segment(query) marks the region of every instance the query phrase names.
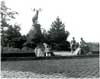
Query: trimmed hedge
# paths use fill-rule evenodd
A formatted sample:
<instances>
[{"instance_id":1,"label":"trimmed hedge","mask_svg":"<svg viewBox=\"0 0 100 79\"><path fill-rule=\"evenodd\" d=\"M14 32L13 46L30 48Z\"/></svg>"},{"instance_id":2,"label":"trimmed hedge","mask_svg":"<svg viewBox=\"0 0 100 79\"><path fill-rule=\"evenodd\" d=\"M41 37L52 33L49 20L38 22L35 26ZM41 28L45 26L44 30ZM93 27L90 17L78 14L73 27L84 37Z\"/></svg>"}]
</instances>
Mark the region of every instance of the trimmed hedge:
<instances>
[{"instance_id":1,"label":"trimmed hedge","mask_svg":"<svg viewBox=\"0 0 100 79\"><path fill-rule=\"evenodd\" d=\"M35 56L34 49L32 49L25 47L21 49L9 47L4 47L3 50L2 54L1 52L1 57L34 57Z\"/></svg>"},{"instance_id":2,"label":"trimmed hedge","mask_svg":"<svg viewBox=\"0 0 100 79\"><path fill-rule=\"evenodd\" d=\"M34 49L33 49L26 47L21 48L23 49L9 47L4 47L2 53L30 53L34 52Z\"/></svg>"}]
</instances>

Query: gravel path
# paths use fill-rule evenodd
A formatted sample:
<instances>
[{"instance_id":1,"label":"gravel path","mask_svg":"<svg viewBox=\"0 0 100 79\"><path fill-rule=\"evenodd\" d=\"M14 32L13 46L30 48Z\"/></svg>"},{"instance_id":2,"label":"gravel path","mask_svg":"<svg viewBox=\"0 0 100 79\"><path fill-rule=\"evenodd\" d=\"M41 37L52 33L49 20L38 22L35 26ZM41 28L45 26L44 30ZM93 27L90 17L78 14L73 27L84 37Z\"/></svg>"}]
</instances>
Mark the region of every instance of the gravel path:
<instances>
[{"instance_id":1,"label":"gravel path","mask_svg":"<svg viewBox=\"0 0 100 79\"><path fill-rule=\"evenodd\" d=\"M1 71L2 74L1 75L2 78L55 78L53 79L58 78L62 78L60 79L67 78L63 76L65 75L59 74L53 74L51 75L39 74L31 72L27 72L17 71Z\"/></svg>"}]
</instances>

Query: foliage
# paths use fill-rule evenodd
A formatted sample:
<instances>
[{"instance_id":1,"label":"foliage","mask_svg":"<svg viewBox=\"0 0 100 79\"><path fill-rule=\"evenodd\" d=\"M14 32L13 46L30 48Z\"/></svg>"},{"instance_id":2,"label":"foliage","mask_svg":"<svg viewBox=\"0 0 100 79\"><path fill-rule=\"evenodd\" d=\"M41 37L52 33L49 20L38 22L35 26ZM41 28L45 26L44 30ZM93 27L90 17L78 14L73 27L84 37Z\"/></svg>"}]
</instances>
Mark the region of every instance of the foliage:
<instances>
[{"instance_id":1,"label":"foliage","mask_svg":"<svg viewBox=\"0 0 100 79\"><path fill-rule=\"evenodd\" d=\"M22 53L29 53L27 52L32 53L34 52L34 49L27 47L23 47L21 50Z\"/></svg>"},{"instance_id":2,"label":"foliage","mask_svg":"<svg viewBox=\"0 0 100 79\"><path fill-rule=\"evenodd\" d=\"M32 27L34 27L34 29L30 30L29 34L29 38L36 43L42 42L41 41L42 35L40 27L41 27L40 24L36 24Z\"/></svg>"},{"instance_id":3,"label":"foliage","mask_svg":"<svg viewBox=\"0 0 100 79\"><path fill-rule=\"evenodd\" d=\"M26 47L23 47L22 49L10 47L3 47L3 52L1 53L30 53L34 52L34 50L30 48Z\"/></svg>"},{"instance_id":4,"label":"foliage","mask_svg":"<svg viewBox=\"0 0 100 79\"><path fill-rule=\"evenodd\" d=\"M61 22L59 16L58 18L57 16L56 21L53 22L49 31L48 32L50 37L50 41L55 43L59 43L66 40L69 34L69 32L67 31L65 31L65 26L62 22L62 20Z\"/></svg>"},{"instance_id":5,"label":"foliage","mask_svg":"<svg viewBox=\"0 0 100 79\"><path fill-rule=\"evenodd\" d=\"M15 46L13 47L17 48L21 48L19 49L23 48L23 45L26 41L26 36L22 35L24 36L21 36L17 38L16 37L14 41L15 45L14 43Z\"/></svg>"},{"instance_id":6,"label":"foliage","mask_svg":"<svg viewBox=\"0 0 100 79\"><path fill-rule=\"evenodd\" d=\"M43 40L42 41L48 44L50 44L50 40L48 32L45 30L44 29L42 34L43 36Z\"/></svg>"},{"instance_id":7,"label":"foliage","mask_svg":"<svg viewBox=\"0 0 100 79\"><path fill-rule=\"evenodd\" d=\"M99 54L100 50L99 49L99 43L95 42L88 42L87 45L88 43L89 51L92 52L94 54Z\"/></svg>"},{"instance_id":8,"label":"foliage","mask_svg":"<svg viewBox=\"0 0 100 79\"><path fill-rule=\"evenodd\" d=\"M7 22L11 20L11 19L15 19L15 14L19 14L15 11L12 11L11 9L6 6L4 1L1 1L1 13L0 11L1 17L1 26L2 40L2 46L4 46L5 48L5 46L9 47L22 48L23 43L27 40L26 39L25 36L21 36L20 32L20 28L19 25L15 24L14 26L8 24ZM6 27L6 31L5 29Z\"/></svg>"},{"instance_id":9,"label":"foliage","mask_svg":"<svg viewBox=\"0 0 100 79\"><path fill-rule=\"evenodd\" d=\"M55 43L52 45L53 49L53 50L60 51L71 51L70 48L70 43L67 41L66 41L59 43Z\"/></svg>"},{"instance_id":10,"label":"foliage","mask_svg":"<svg viewBox=\"0 0 100 79\"><path fill-rule=\"evenodd\" d=\"M66 50L69 47L69 42L68 45L66 44L66 41L69 34L69 33L68 31L65 31L65 25L62 22L59 17L56 18L56 21L53 22L49 31L48 31L48 34L45 35L46 36L46 40L49 40L47 42L51 44L53 49L55 49L55 50ZM68 46L68 47L67 46Z\"/></svg>"},{"instance_id":11,"label":"foliage","mask_svg":"<svg viewBox=\"0 0 100 79\"><path fill-rule=\"evenodd\" d=\"M38 43L42 42L43 36L41 32L40 26L41 28L40 24L35 24L34 26L33 24L33 29L31 29L27 35L27 40L24 44L24 46L30 47L31 48L35 48Z\"/></svg>"},{"instance_id":12,"label":"foliage","mask_svg":"<svg viewBox=\"0 0 100 79\"><path fill-rule=\"evenodd\" d=\"M23 47L33 48L33 50L36 46L36 43L31 41L29 41L27 40L23 45Z\"/></svg>"},{"instance_id":13,"label":"foliage","mask_svg":"<svg viewBox=\"0 0 100 79\"><path fill-rule=\"evenodd\" d=\"M8 47L4 47L3 50L2 54L3 53L20 53L22 51L20 49L16 48Z\"/></svg>"},{"instance_id":14,"label":"foliage","mask_svg":"<svg viewBox=\"0 0 100 79\"><path fill-rule=\"evenodd\" d=\"M58 16L56 19L56 21L52 22L52 23L51 27L49 31L42 34L41 29L41 25L36 23L35 25L33 22L33 29L31 29L27 35L28 36L21 36L20 32L20 28L19 25L15 25L13 26L8 24L7 21L12 20L10 19L15 19L15 14L19 14L15 11L12 11L11 9L6 6L4 1L2 1L1 4L1 13L0 11L1 17L1 25L2 41L1 39L2 43L2 46L18 48L22 49L20 48L26 47L35 48L37 44L43 42L41 43L45 42L51 45L54 50L67 50L69 48L69 44L68 41L65 40L68 38L69 32L67 31L65 31L65 26L62 22ZM6 30L5 31L5 26L8 29Z\"/></svg>"},{"instance_id":15,"label":"foliage","mask_svg":"<svg viewBox=\"0 0 100 79\"><path fill-rule=\"evenodd\" d=\"M15 16L13 15L18 14L16 11L12 11L11 9L6 6L4 1L1 1L1 12L0 10L1 18L1 28L3 31L4 27L7 27L8 25L7 21L12 20L10 19L15 19Z\"/></svg>"},{"instance_id":16,"label":"foliage","mask_svg":"<svg viewBox=\"0 0 100 79\"><path fill-rule=\"evenodd\" d=\"M5 35L5 30L4 32L5 27L9 27L9 24L6 22L8 21L12 19L12 18L15 19L14 15L19 13L15 12L17 11L12 11L11 9L6 6L4 1L1 1L1 6L0 4L1 8L0 6L1 10L0 12L1 16L1 34L2 36L1 41L1 45L4 46L4 41L5 37L3 39L4 34ZM11 26L10 25L10 27L11 27Z\"/></svg>"},{"instance_id":17,"label":"foliage","mask_svg":"<svg viewBox=\"0 0 100 79\"><path fill-rule=\"evenodd\" d=\"M14 25L14 27L11 25L9 25L7 30L4 31L4 37L3 35L4 40L3 38L4 42L4 46L13 47L17 47L18 42L17 44L17 42L21 39L21 35L19 31L20 31L20 27L18 25Z\"/></svg>"}]
</instances>

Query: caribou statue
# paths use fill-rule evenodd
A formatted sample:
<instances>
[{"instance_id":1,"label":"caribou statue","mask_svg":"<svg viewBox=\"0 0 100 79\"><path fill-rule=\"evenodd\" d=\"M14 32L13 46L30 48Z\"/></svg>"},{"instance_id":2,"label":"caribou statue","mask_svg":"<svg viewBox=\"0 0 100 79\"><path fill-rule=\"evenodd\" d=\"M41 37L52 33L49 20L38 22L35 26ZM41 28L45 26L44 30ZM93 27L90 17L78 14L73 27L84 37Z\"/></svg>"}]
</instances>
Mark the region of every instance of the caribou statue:
<instances>
[{"instance_id":1,"label":"caribou statue","mask_svg":"<svg viewBox=\"0 0 100 79\"><path fill-rule=\"evenodd\" d=\"M39 8L39 10L34 9L31 11L35 11L37 13L33 16L32 20L33 24L37 24L38 20L38 16L40 11L41 11L41 8Z\"/></svg>"}]
</instances>

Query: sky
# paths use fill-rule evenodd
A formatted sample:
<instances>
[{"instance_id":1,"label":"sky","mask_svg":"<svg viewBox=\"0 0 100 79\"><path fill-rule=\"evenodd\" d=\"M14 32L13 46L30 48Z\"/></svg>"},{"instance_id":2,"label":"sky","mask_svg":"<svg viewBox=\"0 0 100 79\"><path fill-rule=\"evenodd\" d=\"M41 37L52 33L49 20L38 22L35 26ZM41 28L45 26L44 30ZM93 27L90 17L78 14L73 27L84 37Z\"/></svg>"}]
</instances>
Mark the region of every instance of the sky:
<instances>
[{"instance_id":1,"label":"sky","mask_svg":"<svg viewBox=\"0 0 100 79\"><path fill-rule=\"evenodd\" d=\"M75 37L76 41L80 41L80 39L82 36L84 40L88 42L100 42L99 32L100 22L100 0L5 0L7 6L13 10L17 11L19 13L16 17L16 19L9 23L16 23L20 24L22 36L23 34L27 34L32 27L32 18L35 14L36 13L32 11L33 8L37 9L41 8L42 9L39 14L39 18L38 20L41 25L41 28L43 28L47 30L49 30L50 26L54 20L55 20L58 15L62 21L65 25L65 29L70 32L70 34L68 38L68 42L69 41L73 38L71 37Z\"/></svg>"}]
</instances>

